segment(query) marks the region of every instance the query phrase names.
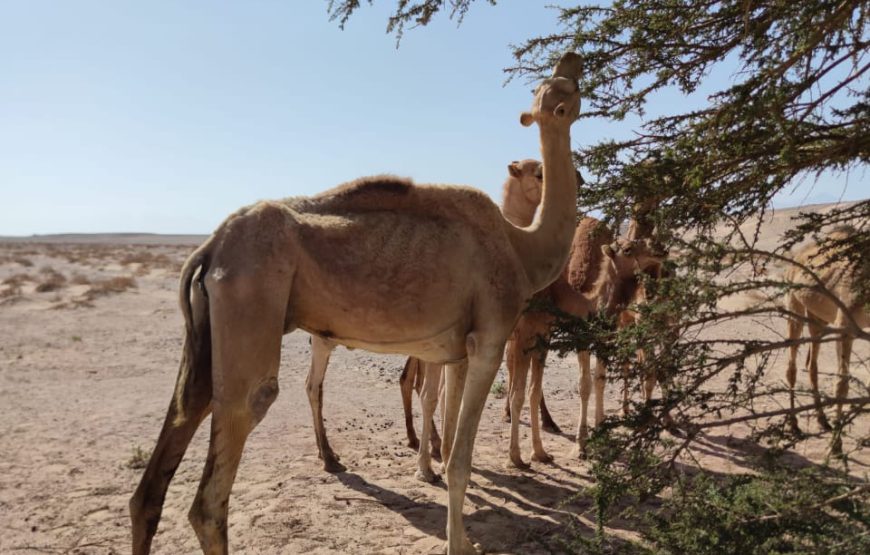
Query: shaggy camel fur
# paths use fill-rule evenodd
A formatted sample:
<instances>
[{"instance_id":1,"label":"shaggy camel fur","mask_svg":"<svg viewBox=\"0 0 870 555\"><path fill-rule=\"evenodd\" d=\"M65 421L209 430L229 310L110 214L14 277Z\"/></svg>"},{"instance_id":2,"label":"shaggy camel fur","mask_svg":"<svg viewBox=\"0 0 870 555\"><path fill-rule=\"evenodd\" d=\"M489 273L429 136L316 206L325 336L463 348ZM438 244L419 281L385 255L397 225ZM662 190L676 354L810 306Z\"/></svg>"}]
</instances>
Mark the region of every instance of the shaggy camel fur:
<instances>
[{"instance_id":1,"label":"shaggy camel fur","mask_svg":"<svg viewBox=\"0 0 870 555\"><path fill-rule=\"evenodd\" d=\"M612 237L598 220L588 217L581 220L576 229L570 259L561 277L546 290L537 296L538 300L548 300L562 311L581 318L587 318L599 309L612 316L616 316L627 307L633 298L637 281L636 274L660 263L661 257L644 242L621 239L610 245ZM541 439L537 408L543 395L542 380L547 350L540 347L541 338L546 343L554 317L546 311L528 310L521 317L508 343L507 350L510 414L519 415L523 407L527 377L530 365L532 370L532 379L529 390L532 444L532 460L547 463L553 459L544 449ZM587 417L589 396L591 392L590 352L579 350L581 410L578 422L576 439L579 454L584 455L588 433ZM519 418L511 418L511 436L509 454L512 465L526 469L529 465L522 460L519 447ZM596 367L596 425L603 421L603 399L605 376L603 364L599 360Z\"/></svg>"},{"instance_id":2,"label":"shaggy camel fur","mask_svg":"<svg viewBox=\"0 0 870 555\"><path fill-rule=\"evenodd\" d=\"M828 237L833 247L825 247L817 243L813 243L800 250L794 260L800 265L788 267L783 278L796 287L789 291L786 298L786 308L796 316L788 317L789 358L786 376L790 391L790 407L794 410L795 402L794 390L797 371L796 361L798 345L805 321L808 325L811 341L807 359L810 379L819 425L826 430L831 428L822 408L818 382L818 359L821 336L827 332L840 334L836 342L838 364L838 377L835 394L837 400L842 400L848 395L851 351L854 339L860 328L870 327L870 315L853 291L853 276L847 262L843 260L835 260L837 242L848 238L856 232L853 228L842 227L832 231ZM837 454L841 449L841 439L837 435L832 442L832 451ZM793 413L787 418L792 430L799 431L796 417ZM842 404L836 404L836 417L839 422L842 414ZM835 330L826 330L826 326L833 326Z\"/></svg>"},{"instance_id":3,"label":"shaggy camel fur","mask_svg":"<svg viewBox=\"0 0 870 555\"><path fill-rule=\"evenodd\" d=\"M506 341L528 297L558 277L569 252L574 225L577 185L571 150L570 127L579 115L580 57L569 52L558 63L553 75L536 88L532 109L520 117L522 125L538 124L544 168L544 192L538 220L529 228L519 228L507 221L487 195L468 187L415 186L408 180L382 176L358 180L313 197L258 203L232 214L182 267L180 299L186 325L185 348L175 390L158 441L130 504L134 555L148 553L157 528L167 487L199 423L211 412L211 432L207 460L189 518L205 554L226 554L229 496L246 440L277 397L281 336L297 328L346 346L379 352L411 355L427 361L446 363L444 447L448 488L447 551L449 555L480 553L463 527L462 508L470 474L473 445L484 403L499 366Z\"/></svg>"}]
</instances>

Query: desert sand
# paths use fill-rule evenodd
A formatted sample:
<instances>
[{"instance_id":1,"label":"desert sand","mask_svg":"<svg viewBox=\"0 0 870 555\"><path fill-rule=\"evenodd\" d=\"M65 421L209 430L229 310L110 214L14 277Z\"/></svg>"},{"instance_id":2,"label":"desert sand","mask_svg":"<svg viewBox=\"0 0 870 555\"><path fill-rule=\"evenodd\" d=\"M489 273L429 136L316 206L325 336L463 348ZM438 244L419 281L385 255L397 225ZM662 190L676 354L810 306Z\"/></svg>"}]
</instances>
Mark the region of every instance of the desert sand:
<instances>
[{"instance_id":1,"label":"desert sand","mask_svg":"<svg viewBox=\"0 0 870 555\"><path fill-rule=\"evenodd\" d=\"M154 446L173 388L182 346L182 319L176 304L178 267L201 237L124 234L95 236L49 236L0 239L0 302L0 553L129 553L128 500L141 475L142 458ZM334 475L325 473L318 458L304 382L309 363L308 335L299 331L284 337L278 400L249 439L230 500L229 545L236 553L438 553L444 544L446 488L442 482L431 485L415 480L415 454L406 444L398 382L404 359L339 348L333 356L325 383L325 416L331 443L349 471ZM569 458L579 406L576 358L549 356L544 392L554 417L567 433L544 436L546 449L557 458L553 465L534 463L531 471L518 471L508 464L509 425L501 422L502 399L490 395L475 446L474 469L465 507L470 536L495 553L571 553L570 537L593 532L594 510L585 488L592 484L588 464ZM153 553L198 553L198 544L186 518L204 462L208 435L208 420L197 433L169 489L162 520L154 542ZM707 466L722 472L743 472L758 446L745 440L746 429L736 426L716 429L702 439L697 452ZM718 335L781 337L785 332L784 320L758 318L731 322ZM782 210L768 218L762 232L763 247L775 245L795 211ZM802 465L824 460L826 443L817 440L800 445L793 458ZM824 346L821 359L823 390L833 392L834 347ZM853 357L853 374L867 384L869 347L858 342ZM622 387L615 381L607 385L606 413L619 411ZM787 353L780 353L765 380L783 385ZM630 522L615 521L607 531L618 536L637 538ZM861 452L854 468L859 475L866 472L870 457ZM523 454L527 458L530 449L526 413L523 417ZM799 421L803 429L816 429L808 414ZM805 386L808 378L802 368L798 380ZM736 306L747 299L729 299Z\"/></svg>"}]
</instances>

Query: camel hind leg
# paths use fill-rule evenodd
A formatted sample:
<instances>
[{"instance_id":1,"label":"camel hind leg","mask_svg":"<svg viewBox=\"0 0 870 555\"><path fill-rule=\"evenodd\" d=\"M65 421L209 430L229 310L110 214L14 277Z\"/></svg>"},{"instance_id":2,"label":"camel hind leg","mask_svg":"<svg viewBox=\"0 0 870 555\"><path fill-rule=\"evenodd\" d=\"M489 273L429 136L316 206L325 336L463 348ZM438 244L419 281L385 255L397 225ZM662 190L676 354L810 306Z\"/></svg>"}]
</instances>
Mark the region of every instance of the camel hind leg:
<instances>
[{"instance_id":1,"label":"camel hind leg","mask_svg":"<svg viewBox=\"0 0 870 555\"><path fill-rule=\"evenodd\" d=\"M543 446L541 435L541 423L539 419L539 410L543 401L543 375L546 357L546 353L540 353L536 352L532 358L531 364L532 376L529 391L530 417L533 451L532 458L533 461L548 463L553 461L553 457L547 453Z\"/></svg>"},{"instance_id":2,"label":"camel hind leg","mask_svg":"<svg viewBox=\"0 0 870 555\"><path fill-rule=\"evenodd\" d=\"M180 374L176 388L176 395L180 395L184 402L184 416L180 419L175 396L171 401L163 426L142 478L129 504L132 525L133 555L149 554L152 540L158 526L168 486L176 471L194 434L211 409L212 390L211 369L211 345L208 327L208 312L199 293L194 291L194 307L200 306L194 312L194 322L197 338L187 336L181 365L188 365L190 380L184 380Z\"/></svg>"},{"instance_id":3,"label":"camel hind leg","mask_svg":"<svg viewBox=\"0 0 870 555\"><path fill-rule=\"evenodd\" d=\"M796 300L792 294L788 294L787 309L797 315L787 317L789 348L789 355L788 364L786 372L786 378L789 390L789 400L791 412L787 417L786 424L792 432L799 433L800 431L798 424L797 417L794 412L795 406L795 396L794 391L796 383L797 369L796 361L799 347L798 342L801 336L804 325L803 321L797 316L803 316L804 312L802 305Z\"/></svg>"},{"instance_id":4,"label":"camel hind leg","mask_svg":"<svg viewBox=\"0 0 870 555\"><path fill-rule=\"evenodd\" d=\"M512 378L510 385L509 396L511 409L509 455L512 465L523 470L529 468L529 464L523 461L520 448L519 431L519 425L525 398L525 391L532 356L524 348L528 342L525 337L516 336L514 341L511 341L509 348L510 353L508 361L514 365L509 367ZM538 410L538 406L532 405L529 412L534 412Z\"/></svg>"},{"instance_id":5,"label":"camel hind leg","mask_svg":"<svg viewBox=\"0 0 870 555\"><path fill-rule=\"evenodd\" d=\"M339 458L334 452L328 442L322 415L323 401L323 384L331 353L335 347L333 343L321 337L312 335L311 341L312 353L312 360L310 370L306 380L306 389L311 409L318 449L318 456L322 459L324 470L331 473L343 472L347 469L339 462Z\"/></svg>"},{"instance_id":6,"label":"camel hind leg","mask_svg":"<svg viewBox=\"0 0 870 555\"><path fill-rule=\"evenodd\" d=\"M412 402L413 392L416 387L417 377L419 373L419 369L420 361L413 357L408 357L399 380L406 430L406 434L408 441L408 447L415 450L419 449L420 444L415 430L413 421Z\"/></svg>"},{"instance_id":7,"label":"camel hind leg","mask_svg":"<svg viewBox=\"0 0 870 555\"><path fill-rule=\"evenodd\" d=\"M265 276L224 277L222 281L210 280L209 284L213 347L213 390L211 432L207 459L199 487L188 516L205 554L226 554L228 550L227 536L229 495L248 435L265 416L278 394L278 373L286 307L286 295L275 295L284 276L278 274L272 281Z\"/></svg>"},{"instance_id":8,"label":"camel hind leg","mask_svg":"<svg viewBox=\"0 0 870 555\"><path fill-rule=\"evenodd\" d=\"M812 321L808 325L811 338L810 348L808 355L808 368L813 396L816 407L817 419L821 428L825 430L830 430L831 428L821 404L821 396L819 387L818 372L818 359L821 343L822 330L824 325L820 322Z\"/></svg>"},{"instance_id":9,"label":"camel hind leg","mask_svg":"<svg viewBox=\"0 0 870 555\"><path fill-rule=\"evenodd\" d=\"M423 425L418 452L418 469L415 474L417 479L429 483L437 481L440 477L431 469L430 442L433 442L431 453L435 450L433 434L438 435L434 428L434 414L439 395L439 388L442 370L442 365L435 363L424 363L420 362L419 369L424 375L423 385L420 395L423 417Z\"/></svg>"},{"instance_id":10,"label":"camel hind leg","mask_svg":"<svg viewBox=\"0 0 870 555\"><path fill-rule=\"evenodd\" d=\"M849 368L853 341L853 337L844 334L836 343L838 360L838 376L835 395L837 401L836 408L836 418L835 422L837 427L831 446L831 454L838 455L842 453L842 406L841 402L848 397L849 385Z\"/></svg>"}]
</instances>

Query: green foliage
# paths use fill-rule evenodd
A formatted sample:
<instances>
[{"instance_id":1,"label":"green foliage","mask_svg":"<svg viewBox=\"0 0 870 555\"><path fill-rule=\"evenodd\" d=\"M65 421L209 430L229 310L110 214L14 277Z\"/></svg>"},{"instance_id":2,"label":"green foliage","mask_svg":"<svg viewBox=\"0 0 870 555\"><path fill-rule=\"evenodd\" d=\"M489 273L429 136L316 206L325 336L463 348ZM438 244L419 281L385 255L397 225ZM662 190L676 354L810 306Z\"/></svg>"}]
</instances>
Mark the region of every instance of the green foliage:
<instances>
[{"instance_id":1,"label":"green foliage","mask_svg":"<svg viewBox=\"0 0 870 555\"><path fill-rule=\"evenodd\" d=\"M757 475L747 474L717 478L707 474L701 474L678 483L672 495L658 512L649 514L650 527L646 533L647 538L655 544L659 553L724 555L799 553L853 554L870 552L870 508L867 487L843 481L812 469L798 471L778 469Z\"/></svg>"},{"instance_id":2,"label":"green foliage","mask_svg":"<svg viewBox=\"0 0 870 555\"><path fill-rule=\"evenodd\" d=\"M665 506L645 506L651 517L646 535L654 551L665 553L870 553L866 481L858 484L819 468L799 472L777 469L720 479L705 471L693 448L705 433L737 423L748 427L750 436L776 454L829 431L796 434L783 427L784 416L814 409L811 403L783 409L788 403L780 384L767 377L774 356L789 346L782 316L803 317L789 312L780 299L795 286L781 276L804 239L815 239L836 263L846 262L858 300L870 307L870 199L801 217L779 246L768 251L759 246L760 225L774 195L805 180L853 171L862 179L870 157L870 12L864 0L618 0L556 8L559 31L531 38L512 48L516 61L510 75L533 80L549 75L556 59L565 51L576 51L584 60L582 118L622 119L629 115L644 116L661 91L675 88L688 96L704 90L707 100L691 111L676 103L670 113L647 118L631 139L603 141L575 152L575 162L586 169L577 207L599 210L615 232L639 203L652 199L657 208L649 215L658 242L669 248L672 256L659 280L640 276L651 302L631 307L640 315L639 324L618 330L612 314L601 313L585 321L542 305L530 309L552 311L558 321L548 348L564 353L587 348L610 368L628 368L628 381L636 399L642 377L652 372L662 386L661 399L633 403L627 416L609 419L593 433L589 449L598 526L598 537L578 539L576 550L612 551L604 532L607 521L661 495ZM426 25L441 10L460 20L475 0L399 0L387 30L400 36L406 25ZM835 437L852 435L855 451L867 447L866 431L855 421L870 412L867 378L853 375L842 418L833 425ZM329 13L343 24L362 3L358 0L331 0ZM726 332L725 322L738 322L741 329L779 329L780 336ZM729 70L728 85L708 93L708 75ZM827 232L844 224L852 229L847 239L829 240ZM828 342L844 332L831 325L823 331ZM870 333L853 327L850 331L859 341L870 341ZM682 465L691 460L697 477L687 478ZM752 300L744 306L731 302L738 294ZM647 353L643 363L635 360L638 348ZM830 398L822 398L823 409L834 404ZM849 450L837 460L848 465Z\"/></svg>"}]
</instances>

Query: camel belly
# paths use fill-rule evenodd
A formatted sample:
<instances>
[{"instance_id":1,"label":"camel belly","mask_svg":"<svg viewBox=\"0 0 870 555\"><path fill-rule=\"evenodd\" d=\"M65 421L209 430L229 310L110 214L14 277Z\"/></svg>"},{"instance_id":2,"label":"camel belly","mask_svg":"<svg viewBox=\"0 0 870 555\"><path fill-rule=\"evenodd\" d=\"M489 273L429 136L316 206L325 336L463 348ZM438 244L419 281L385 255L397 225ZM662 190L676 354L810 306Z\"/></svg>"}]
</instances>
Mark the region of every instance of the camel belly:
<instances>
[{"instance_id":1,"label":"camel belly","mask_svg":"<svg viewBox=\"0 0 870 555\"><path fill-rule=\"evenodd\" d=\"M304 326L299 326L304 330L349 348L357 348L381 354L402 354L412 356L428 362L442 363L457 362L466 358L466 339L467 331L461 327L453 327L429 337L391 342L332 335L328 330L325 335L323 330L309 329Z\"/></svg>"}]
</instances>

